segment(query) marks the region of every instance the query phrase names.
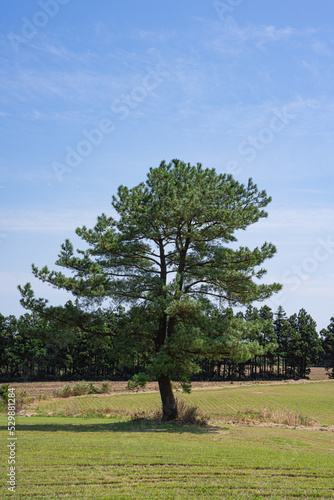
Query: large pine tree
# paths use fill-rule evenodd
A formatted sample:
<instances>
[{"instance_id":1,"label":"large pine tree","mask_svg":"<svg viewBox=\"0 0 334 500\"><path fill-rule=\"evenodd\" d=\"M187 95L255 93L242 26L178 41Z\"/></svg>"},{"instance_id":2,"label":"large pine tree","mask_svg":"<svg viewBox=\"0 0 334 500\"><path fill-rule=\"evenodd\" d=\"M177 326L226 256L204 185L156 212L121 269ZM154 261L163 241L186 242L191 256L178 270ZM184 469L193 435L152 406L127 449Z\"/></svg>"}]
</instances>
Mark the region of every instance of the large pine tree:
<instances>
[{"instance_id":1,"label":"large pine tree","mask_svg":"<svg viewBox=\"0 0 334 500\"><path fill-rule=\"evenodd\" d=\"M266 299L282 287L278 284L259 284L257 280L267 272L259 266L268 258L272 258L277 249L269 242L252 250L246 247L232 248L229 244L236 241L235 231L245 229L267 215L264 209L271 199L250 180L247 185L240 184L229 175L216 173L213 169L205 169L199 164L193 166L174 159L169 165L162 161L159 167L150 169L147 180L132 188L120 186L112 204L118 215L116 219L102 214L93 229L79 228L75 231L89 247L75 255L69 239L63 245L56 264L64 268L66 273L33 267L33 274L42 281L60 289L68 290L81 301L83 307L89 305L101 306L105 298L115 304L125 304L136 309L136 316L142 318L141 324L129 325L126 333L129 346L134 334L137 348L145 356L149 375L158 379L162 403L164 420L176 418L177 409L171 385L171 377L177 377L186 383L192 373L198 369L196 362L200 357L226 357L232 355L240 361L245 360L258 352L258 343L246 340L252 330L252 323L235 317L221 329L214 318L219 302L224 301L230 305L243 305ZM23 306L48 313L47 301L35 299L28 283L21 291Z\"/></svg>"}]
</instances>

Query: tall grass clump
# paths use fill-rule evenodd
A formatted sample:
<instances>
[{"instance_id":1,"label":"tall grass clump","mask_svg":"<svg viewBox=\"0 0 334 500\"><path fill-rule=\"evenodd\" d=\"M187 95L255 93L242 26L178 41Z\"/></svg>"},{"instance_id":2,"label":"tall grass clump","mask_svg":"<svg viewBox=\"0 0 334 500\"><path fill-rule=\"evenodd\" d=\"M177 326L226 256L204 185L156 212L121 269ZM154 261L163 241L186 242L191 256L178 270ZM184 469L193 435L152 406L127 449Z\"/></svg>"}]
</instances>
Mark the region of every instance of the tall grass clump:
<instances>
[{"instance_id":1,"label":"tall grass clump","mask_svg":"<svg viewBox=\"0 0 334 500\"><path fill-rule=\"evenodd\" d=\"M26 405L32 401L32 399L26 389L22 389L24 390L19 390L15 391L15 411L16 413L26 406ZM9 393L8 394L10 384L3 384L0 388L0 411L6 411L8 407Z\"/></svg>"},{"instance_id":2,"label":"tall grass clump","mask_svg":"<svg viewBox=\"0 0 334 500\"><path fill-rule=\"evenodd\" d=\"M103 393L109 393L111 390L111 384L109 382L105 381L103 383L102 381L100 392Z\"/></svg>"},{"instance_id":3,"label":"tall grass clump","mask_svg":"<svg viewBox=\"0 0 334 500\"><path fill-rule=\"evenodd\" d=\"M245 410L237 412L236 419L238 422L269 423L282 424L295 427L298 426L305 426L310 427L319 426L320 424L316 419L306 416L301 413L296 413L289 409L275 409L265 408L258 410L249 408Z\"/></svg>"},{"instance_id":4,"label":"tall grass clump","mask_svg":"<svg viewBox=\"0 0 334 500\"><path fill-rule=\"evenodd\" d=\"M175 398L177 406L177 411L178 417L173 421L181 424L196 425L208 425L208 417L201 412L197 406L193 406L188 404L185 400L179 398ZM134 421L160 422L162 419L162 410L161 409L148 412L144 411L136 412L131 416L131 420Z\"/></svg>"},{"instance_id":5,"label":"tall grass clump","mask_svg":"<svg viewBox=\"0 0 334 500\"><path fill-rule=\"evenodd\" d=\"M72 386L69 384L67 384L62 388L55 389L53 392L54 397L69 398L67 397L79 396L89 394L97 394L106 393L110 392L111 388L109 382L103 382L100 389L91 383L82 382L78 382Z\"/></svg>"}]
</instances>

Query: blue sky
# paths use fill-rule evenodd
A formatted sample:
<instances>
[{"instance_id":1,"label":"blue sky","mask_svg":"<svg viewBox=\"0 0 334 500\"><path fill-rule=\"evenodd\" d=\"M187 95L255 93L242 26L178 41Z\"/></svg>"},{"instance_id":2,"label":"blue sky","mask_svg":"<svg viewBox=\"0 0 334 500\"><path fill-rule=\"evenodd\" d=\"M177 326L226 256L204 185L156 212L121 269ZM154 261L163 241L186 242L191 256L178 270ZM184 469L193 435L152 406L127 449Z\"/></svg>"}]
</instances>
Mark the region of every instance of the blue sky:
<instances>
[{"instance_id":1,"label":"blue sky","mask_svg":"<svg viewBox=\"0 0 334 500\"><path fill-rule=\"evenodd\" d=\"M277 255L266 263L268 282L277 281L284 284L283 293L266 302L275 310L281 304L289 316L303 307L316 320L319 330L327 326L334 313L334 209L333 205L334 109L333 87L334 83L334 2L314 0L224 0L218 1L190 0L159 2L153 0L114 2L107 0L2 0L0 22L0 125L1 129L0 168L0 312L5 315L23 313L17 285L32 282L36 295L49 298L52 304L62 303L71 297L33 280L30 264L53 266L62 242L69 237L78 248L81 243L74 234L76 226L93 225L99 213L113 214L110 200L120 184L132 186L144 180L148 169L175 158L232 174L243 183L250 177L274 199L268 209L269 217L240 234L240 243L254 247L268 240L277 246Z\"/></svg>"}]
</instances>

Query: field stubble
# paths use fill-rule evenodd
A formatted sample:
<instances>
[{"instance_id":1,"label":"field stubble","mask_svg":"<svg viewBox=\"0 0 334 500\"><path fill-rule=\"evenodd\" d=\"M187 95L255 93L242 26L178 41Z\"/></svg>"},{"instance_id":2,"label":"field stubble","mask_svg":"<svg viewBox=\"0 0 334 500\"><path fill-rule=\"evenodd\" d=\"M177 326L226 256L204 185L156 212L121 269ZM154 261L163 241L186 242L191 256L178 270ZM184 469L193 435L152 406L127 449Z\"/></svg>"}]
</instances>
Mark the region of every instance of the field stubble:
<instances>
[{"instance_id":1,"label":"field stubble","mask_svg":"<svg viewBox=\"0 0 334 500\"><path fill-rule=\"evenodd\" d=\"M233 385L227 385L218 383L214 386L196 386L190 395L176 391L176 395L190 405L198 407L213 422L224 422L247 425L266 425L317 428L324 430L332 430L334 425L334 381L303 381L303 383L268 383ZM20 413L20 415L69 416L104 417L130 418L137 414L148 414L157 411L161 406L159 392L152 390L140 393L126 392L112 392L108 394L95 394L65 398L50 398L44 400L41 394Z\"/></svg>"}]
</instances>

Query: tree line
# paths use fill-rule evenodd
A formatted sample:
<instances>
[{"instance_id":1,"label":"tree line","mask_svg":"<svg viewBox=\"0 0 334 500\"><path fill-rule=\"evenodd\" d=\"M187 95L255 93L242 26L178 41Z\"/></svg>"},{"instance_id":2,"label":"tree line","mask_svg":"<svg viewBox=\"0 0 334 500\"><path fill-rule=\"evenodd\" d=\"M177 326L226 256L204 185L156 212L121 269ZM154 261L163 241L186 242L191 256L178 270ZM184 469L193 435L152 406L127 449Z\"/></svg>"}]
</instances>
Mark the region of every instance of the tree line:
<instances>
[{"instance_id":1,"label":"tree line","mask_svg":"<svg viewBox=\"0 0 334 500\"><path fill-rule=\"evenodd\" d=\"M125 312L120 307L117 312L109 313L109 324L106 324L104 334L77 328L73 331L55 329L51 321L46 320L35 313L27 313L18 318L0 315L0 377L1 381L27 380L67 380L94 379L129 380L146 370L145 352L139 352L135 343L126 346L129 325L135 326L134 311ZM260 344L263 352L244 362L237 362L230 358L213 359L209 358L199 360L199 370L192 376L192 380L245 380L282 378L287 379L305 378L309 375L310 367L319 364L326 367L331 378L334 376L334 316L327 328L318 333L315 321L304 309L288 317L280 305L275 313L266 305L258 309L253 306L248 306L245 312L238 312L234 314L231 308L222 309L214 319L223 324L235 317L260 325L251 340ZM123 335L123 346L118 340Z\"/></svg>"}]
</instances>

